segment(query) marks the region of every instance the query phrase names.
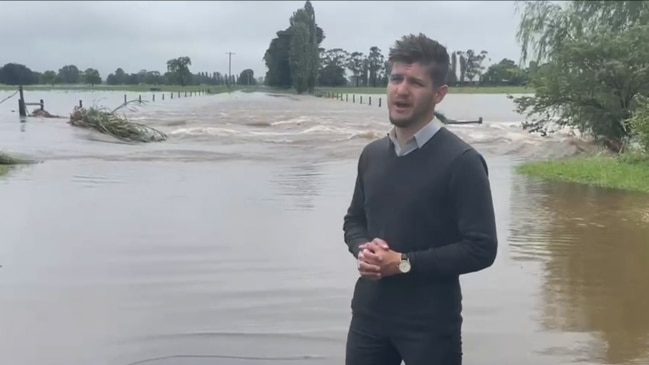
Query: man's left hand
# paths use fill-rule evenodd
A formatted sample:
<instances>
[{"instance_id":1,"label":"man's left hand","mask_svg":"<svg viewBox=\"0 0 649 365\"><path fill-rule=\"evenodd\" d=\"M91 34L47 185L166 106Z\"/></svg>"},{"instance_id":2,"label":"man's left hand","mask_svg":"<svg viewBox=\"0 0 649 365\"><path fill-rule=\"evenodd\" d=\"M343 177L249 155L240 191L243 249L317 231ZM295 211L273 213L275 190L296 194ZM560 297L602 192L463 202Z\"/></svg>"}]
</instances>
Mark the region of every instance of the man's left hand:
<instances>
[{"instance_id":1,"label":"man's left hand","mask_svg":"<svg viewBox=\"0 0 649 365\"><path fill-rule=\"evenodd\" d=\"M399 265L401 261L401 253L395 251L390 249L388 244L383 240L379 238L375 238L373 241L360 247L362 260L372 265L380 266L380 277L386 277L401 273L399 269Z\"/></svg>"}]
</instances>

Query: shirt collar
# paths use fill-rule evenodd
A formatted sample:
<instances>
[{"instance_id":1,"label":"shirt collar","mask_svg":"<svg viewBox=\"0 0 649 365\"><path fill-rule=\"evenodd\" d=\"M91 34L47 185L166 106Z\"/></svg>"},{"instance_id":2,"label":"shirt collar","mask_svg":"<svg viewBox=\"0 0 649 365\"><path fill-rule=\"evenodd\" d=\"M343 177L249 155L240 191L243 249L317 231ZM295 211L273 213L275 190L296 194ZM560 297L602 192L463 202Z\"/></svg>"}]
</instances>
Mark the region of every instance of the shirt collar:
<instances>
[{"instance_id":1,"label":"shirt collar","mask_svg":"<svg viewBox=\"0 0 649 365\"><path fill-rule=\"evenodd\" d=\"M417 146L417 148L421 148L424 144L430 140L443 125L437 118L433 117L433 119L417 132L413 136L415 142ZM396 137L396 130L394 127L388 132L388 136L394 144L398 145ZM409 140L407 143L411 141Z\"/></svg>"}]
</instances>

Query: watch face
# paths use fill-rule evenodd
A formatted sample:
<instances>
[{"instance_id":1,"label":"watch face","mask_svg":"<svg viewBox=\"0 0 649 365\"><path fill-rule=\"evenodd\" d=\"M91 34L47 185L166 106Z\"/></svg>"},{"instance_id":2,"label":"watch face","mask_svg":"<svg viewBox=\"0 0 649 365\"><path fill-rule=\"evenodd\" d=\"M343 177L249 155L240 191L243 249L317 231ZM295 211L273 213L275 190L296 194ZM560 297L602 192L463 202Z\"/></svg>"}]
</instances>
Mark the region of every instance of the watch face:
<instances>
[{"instance_id":1,"label":"watch face","mask_svg":"<svg viewBox=\"0 0 649 365\"><path fill-rule=\"evenodd\" d=\"M399 265L399 269L402 273L406 273L409 272L411 267L409 261L405 260L403 261L401 261Z\"/></svg>"}]
</instances>

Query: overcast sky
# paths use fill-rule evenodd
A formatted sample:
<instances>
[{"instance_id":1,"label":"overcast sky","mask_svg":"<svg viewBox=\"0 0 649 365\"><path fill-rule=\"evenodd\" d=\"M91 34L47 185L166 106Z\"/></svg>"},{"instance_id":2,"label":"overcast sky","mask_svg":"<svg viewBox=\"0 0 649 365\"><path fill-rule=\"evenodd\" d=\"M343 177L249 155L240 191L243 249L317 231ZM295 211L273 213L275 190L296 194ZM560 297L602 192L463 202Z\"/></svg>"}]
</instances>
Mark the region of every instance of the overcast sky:
<instances>
[{"instance_id":1,"label":"overcast sky","mask_svg":"<svg viewBox=\"0 0 649 365\"><path fill-rule=\"evenodd\" d=\"M77 2L53 1L44 2L28 1L13 2L1 1L0 13L0 65L12 62L25 64L34 71L57 70L65 64L74 64L82 69L96 67L104 78L119 66L129 73L144 69L165 72L167 59L188 55L192 61L191 71L228 72L228 57L225 52L232 52L232 73L238 73L246 68L252 68L257 76L264 76L266 69L262 57L276 31L287 28L292 12L303 6L304 1L257 2L253 1L193 1L173 2L169 1L119 2L81 1ZM349 1L313 1L317 22L327 35L322 47L368 52L371 46L377 46L386 54L395 40L405 34L422 32L446 45L449 51L471 49L488 51L493 63L503 58L519 59L520 49L514 37L518 21L513 2L431 1L381 1L371 2Z\"/></svg>"}]
</instances>

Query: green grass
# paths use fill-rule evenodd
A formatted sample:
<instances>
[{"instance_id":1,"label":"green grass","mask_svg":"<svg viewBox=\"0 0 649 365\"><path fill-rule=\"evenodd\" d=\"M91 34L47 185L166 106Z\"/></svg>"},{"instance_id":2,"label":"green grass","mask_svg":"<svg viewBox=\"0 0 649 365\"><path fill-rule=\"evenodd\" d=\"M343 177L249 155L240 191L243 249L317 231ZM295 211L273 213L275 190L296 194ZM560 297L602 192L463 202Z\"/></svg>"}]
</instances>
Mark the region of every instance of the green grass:
<instances>
[{"instance_id":1,"label":"green grass","mask_svg":"<svg viewBox=\"0 0 649 365\"><path fill-rule=\"evenodd\" d=\"M464 87L449 87L449 94L513 94L534 93L533 89L515 86L496 86L474 87L462 86ZM330 88L322 87L317 89L318 92L329 92L345 94L386 94L386 88L384 87L335 87Z\"/></svg>"},{"instance_id":2,"label":"green grass","mask_svg":"<svg viewBox=\"0 0 649 365\"><path fill-rule=\"evenodd\" d=\"M153 92L150 88L159 88L154 92L188 92L207 91L209 88L212 93L220 93L227 92L228 88L224 86L204 85L181 86L177 85L109 85L102 84L93 86L87 85L32 85L24 86L24 91L54 91L58 90L75 91L114 91L137 92ZM0 85L0 90L6 90L10 91L17 90L17 86L9 85ZM231 90L246 90L250 89L249 87L235 86Z\"/></svg>"},{"instance_id":3,"label":"green grass","mask_svg":"<svg viewBox=\"0 0 649 365\"><path fill-rule=\"evenodd\" d=\"M0 176L4 175L5 174L9 171L9 166L4 165L0 165Z\"/></svg>"},{"instance_id":4,"label":"green grass","mask_svg":"<svg viewBox=\"0 0 649 365\"><path fill-rule=\"evenodd\" d=\"M615 156L601 156L579 157L553 161L531 162L523 164L516 168L519 173L548 180L578 183L593 186L608 188L645 192L649 193L649 155L630 153L625 155Z\"/></svg>"}]
</instances>

